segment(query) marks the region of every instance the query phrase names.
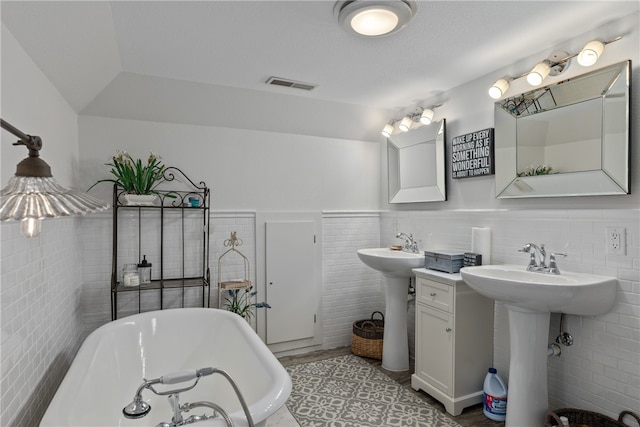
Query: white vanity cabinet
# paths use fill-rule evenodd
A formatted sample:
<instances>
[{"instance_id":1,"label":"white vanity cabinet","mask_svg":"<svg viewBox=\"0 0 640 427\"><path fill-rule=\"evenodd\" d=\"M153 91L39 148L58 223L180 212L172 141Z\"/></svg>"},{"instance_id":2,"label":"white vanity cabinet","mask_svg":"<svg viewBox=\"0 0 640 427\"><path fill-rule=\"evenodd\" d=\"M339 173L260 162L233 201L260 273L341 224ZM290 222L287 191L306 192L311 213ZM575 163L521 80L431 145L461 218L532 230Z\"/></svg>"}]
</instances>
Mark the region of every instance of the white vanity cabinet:
<instances>
[{"instance_id":1,"label":"white vanity cabinet","mask_svg":"<svg viewBox=\"0 0 640 427\"><path fill-rule=\"evenodd\" d=\"M416 276L416 307L415 372L412 376L411 383L413 389L424 391L442 403L450 414L459 415L464 408L482 402L484 378L493 361L493 326L494 301L477 293L466 285L459 273L450 274L422 268L413 270Z\"/></svg>"}]
</instances>

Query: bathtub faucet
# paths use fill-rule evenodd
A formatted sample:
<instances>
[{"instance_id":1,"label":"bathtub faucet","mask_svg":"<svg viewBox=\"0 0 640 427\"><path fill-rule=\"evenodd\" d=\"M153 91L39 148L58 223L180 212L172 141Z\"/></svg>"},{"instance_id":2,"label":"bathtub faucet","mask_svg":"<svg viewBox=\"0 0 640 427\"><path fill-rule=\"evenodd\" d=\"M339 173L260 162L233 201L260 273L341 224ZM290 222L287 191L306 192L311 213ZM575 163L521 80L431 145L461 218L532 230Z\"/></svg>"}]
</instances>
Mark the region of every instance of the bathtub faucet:
<instances>
[{"instance_id":1,"label":"bathtub faucet","mask_svg":"<svg viewBox=\"0 0 640 427\"><path fill-rule=\"evenodd\" d=\"M179 404L179 394L194 388L202 377L218 373L225 377L234 390L245 414L249 427L255 427L246 402L233 378L225 370L209 367L200 369L176 372L151 380L143 379L143 383L139 386L132 402L123 408L123 413L126 418L142 418L150 412L151 406L142 399L143 390L148 389L158 396L168 396L173 414L171 423L160 422L156 427L177 427L216 417L220 414L225 421L228 427L233 427L232 420L222 408L215 403L203 401L183 404ZM164 391L158 391L153 386L159 384L173 384L195 380L191 385L179 389ZM206 407L214 410L214 415L192 415L185 419L181 414L197 407Z\"/></svg>"},{"instance_id":2,"label":"bathtub faucet","mask_svg":"<svg viewBox=\"0 0 640 427\"><path fill-rule=\"evenodd\" d=\"M139 386L135 394L132 402L123 408L123 413L126 418L135 419L144 417L150 412L151 406L142 400L142 390L149 389L157 395L170 395L175 393L179 393L190 390L196 386L201 377L214 373L214 368L209 367L196 370L190 370L172 373L158 378L149 380L143 379L143 383ZM158 392L152 387L157 384L171 384L193 380L196 380L191 386L181 389L164 392Z\"/></svg>"}]
</instances>

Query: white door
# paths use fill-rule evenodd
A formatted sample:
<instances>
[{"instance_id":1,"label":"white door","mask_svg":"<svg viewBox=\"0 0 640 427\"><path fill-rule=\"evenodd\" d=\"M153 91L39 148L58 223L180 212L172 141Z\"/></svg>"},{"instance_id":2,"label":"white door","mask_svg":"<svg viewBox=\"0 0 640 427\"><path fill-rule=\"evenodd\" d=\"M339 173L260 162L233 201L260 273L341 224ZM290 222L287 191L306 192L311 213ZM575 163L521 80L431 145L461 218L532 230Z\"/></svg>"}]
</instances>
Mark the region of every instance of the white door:
<instances>
[{"instance_id":1,"label":"white door","mask_svg":"<svg viewBox=\"0 0 640 427\"><path fill-rule=\"evenodd\" d=\"M314 250L315 238L313 221L293 221L279 222L266 222L266 299L271 308L266 311L266 344L272 344L309 338L314 336L316 317L316 293L314 289Z\"/></svg>"}]
</instances>

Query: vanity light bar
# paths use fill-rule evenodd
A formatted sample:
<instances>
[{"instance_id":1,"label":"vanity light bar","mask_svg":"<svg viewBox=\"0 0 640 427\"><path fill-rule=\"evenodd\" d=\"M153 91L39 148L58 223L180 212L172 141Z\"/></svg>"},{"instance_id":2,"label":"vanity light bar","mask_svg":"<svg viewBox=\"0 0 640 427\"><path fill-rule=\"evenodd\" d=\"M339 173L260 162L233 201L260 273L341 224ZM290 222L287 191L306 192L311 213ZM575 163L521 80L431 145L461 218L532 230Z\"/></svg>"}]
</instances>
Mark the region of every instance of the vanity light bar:
<instances>
[{"instance_id":1,"label":"vanity light bar","mask_svg":"<svg viewBox=\"0 0 640 427\"><path fill-rule=\"evenodd\" d=\"M402 132L406 132L415 127L418 127L422 125L429 125L433 120L435 114L433 110L436 108L441 106L442 104L434 105L427 108L419 107L412 113L410 113L399 119L392 120L385 125L381 132L382 135L386 138L390 137L396 129L395 125L398 124L397 129Z\"/></svg>"},{"instance_id":2,"label":"vanity light bar","mask_svg":"<svg viewBox=\"0 0 640 427\"><path fill-rule=\"evenodd\" d=\"M494 99L499 99L504 96L509 88L509 82L526 76L529 84L533 86L537 86L541 85L545 78L550 75L557 75L563 72L568 66L571 59L577 56L577 62L582 66L588 67L594 65L600 57L604 51L604 46L619 40L623 37L619 36L611 40L607 41L593 40L587 43L580 52L570 55L562 51L556 51L548 58L538 63L530 72L514 77L504 77L496 81L488 90L489 96Z\"/></svg>"}]
</instances>

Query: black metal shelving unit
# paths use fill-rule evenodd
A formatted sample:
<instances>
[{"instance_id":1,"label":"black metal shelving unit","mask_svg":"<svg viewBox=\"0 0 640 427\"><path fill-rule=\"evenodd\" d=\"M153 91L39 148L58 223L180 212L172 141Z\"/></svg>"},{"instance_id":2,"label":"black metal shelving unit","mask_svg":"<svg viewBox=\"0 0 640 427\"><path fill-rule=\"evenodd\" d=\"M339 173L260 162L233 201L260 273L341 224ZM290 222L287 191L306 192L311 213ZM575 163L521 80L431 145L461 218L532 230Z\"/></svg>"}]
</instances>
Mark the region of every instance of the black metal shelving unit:
<instances>
[{"instance_id":1,"label":"black metal shelving unit","mask_svg":"<svg viewBox=\"0 0 640 427\"><path fill-rule=\"evenodd\" d=\"M181 290L181 306L185 307L185 289L198 287L202 289L201 306L209 306L210 280L209 259L210 209L210 190L204 182L195 183L178 168L168 167L164 172L165 180L162 185L168 189L157 188L157 198L153 205L126 205L124 199L125 191L115 183L113 189L113 224L111 290L111 310L112 320L118 319L118 294L137 292L138 313L142 312L142 294L148 292L158 293L160 310L165 308L165 291L174 290ZM125 237L119 229L119 220L126 214L137 220L137 259L129 259L130 263L138 263L144 256L143 248L145 240L152 233L158 233L154 238L158 240L159 248L159 259L154 260L151 283L127 287L120 282L121 271L125 262L119 261L119 240ZM197 273L186 272L186 262L193 262L185 247L185 229L190 223L192 227L201 221L202 232L197 232L198 240L195 244L201 249L201 258L196 266ZM178 239L178 254L165 250L170 238L173 247ZM177 238L168 231L170 221L173 228L177 226L181 229ZM178 266L178 270L169 274L167 266L169 262ZM189 199L198 200L197 206L193 206ZM171 215L169 222L166 218Z\"/></svg>"}]
</instances>

